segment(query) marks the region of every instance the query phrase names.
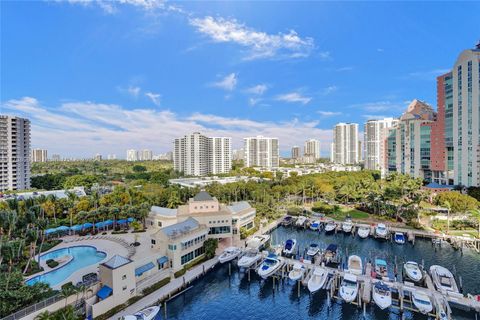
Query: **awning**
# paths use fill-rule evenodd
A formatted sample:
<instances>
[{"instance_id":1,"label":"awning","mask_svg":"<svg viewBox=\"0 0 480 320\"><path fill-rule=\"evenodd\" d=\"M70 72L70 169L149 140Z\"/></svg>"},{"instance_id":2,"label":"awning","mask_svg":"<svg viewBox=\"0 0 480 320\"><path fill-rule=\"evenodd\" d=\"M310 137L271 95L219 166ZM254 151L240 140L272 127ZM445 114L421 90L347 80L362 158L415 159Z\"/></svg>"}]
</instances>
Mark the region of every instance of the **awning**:
<instances>
[{"instance_id":1,"label":"awning","mask_svg":"<svg viewBox=\"0 0 480 320\"><path fill-rule=\"evenodd\" d=\"M112 290L111 288L107 286L103 286L97 293L96 295L101 299L103 300L110 296L112 294Z\"/></svg>"},{"instance_id":2,"label":"awning","mask_svg":"<svg viewBox=\"0 0 480 320\"><path fill-rule=\"evenodd\" d=\"M163 264L167 262L168 262L168 257L166 256L164 256L159 258L158 257L157 261L159 265Z\"/></svg>"},{"instance_id":3,"label":"awning","mask_svg":"<svg viewBox=\"0 0 480 320\"><path fill-rule=\"evenodd\" d=\"M140 276L147 271L152 269L153 267L154 269L154 264L152 262L148 262L150 263L144 265L140 267L135 269L135 274L136 276Z\"/></svg>"},{"instance_id":4,"label":"awning","mask_svg":"<svg viewBox=\"0 0 480 320\"><path fill-rule=\"evenodd\" d=\"M119 219L121 220L117 220L117 224L123 224L127 223L127 220L125 219Z\"/></svg>"}]
</instances>

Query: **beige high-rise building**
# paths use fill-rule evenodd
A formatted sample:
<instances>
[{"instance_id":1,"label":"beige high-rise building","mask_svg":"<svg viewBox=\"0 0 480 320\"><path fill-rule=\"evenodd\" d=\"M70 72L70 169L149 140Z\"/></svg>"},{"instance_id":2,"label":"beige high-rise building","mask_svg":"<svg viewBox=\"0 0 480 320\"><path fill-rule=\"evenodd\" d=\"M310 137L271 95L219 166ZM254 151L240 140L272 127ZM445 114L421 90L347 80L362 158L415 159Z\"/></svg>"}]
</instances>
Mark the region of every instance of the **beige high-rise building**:
<instances>
[{"instance_id":1,"label":"beige high-rise building","mask_svg":"<svg viewBox=\"0 0 480 320\"><path fill-rule=\"evenodd\" d=\"M245 162L245 167L250 167L255 166L267 168L278 167L279 165L279 144L277 138L271 138L260 136L254 137L244 138Z\"/></svg>"},{"instance_id":2,"label":"beige high-rise building","mask_svg":"<svg viewBox=\"0 0 480 320\"><path fill-rule=\"evenodd\" d=\"M47 162L48 160L48 154L46 149L33 149L31 153L31 162Z\"/></svg>"},{"instance_id":3,"label":"beige high-rise building","mask_svg":"<svg viewBox=\"0 0 480 320\"><path fill-rule=\"evenodd\" d=\"M320 158L320 141L315 139L311 139L304 142L304 156L307 157L315 159L315 160Z\"/></svg>"},{"instance_id":4,"label":"beige high-rise building","mask_svg":"<svg viewBox=\"0 0 480 320\"><path fill-rule=\"evenodd\" d=\"M379 170L384 173L386 170L386 140L388 133L388 129L394 126L397 122L397 120L393 118L386 118L382 119L369 120L365 123L364 128L365 169L374 170Z\"/></svg>"},{"instance_id":5,"label":"beige high-rise building","mask_svg":"<svg viewBox=\"0 0 480 320\"><path fill-rule=\"evenodd\" d=\"M294 146L293 148L292 146L291 153L291 158L294 159L299 159L300 157L300 147L296 146Z\"/></svg>"},{"instance_id":6,"label":"beige high-rise building","mask_svg":"<svg viewBox=\"0 0 480 320\"><path fill-rule=\"evenodd\" d=\"M21 190L30 188L30 120L12 116L0 115L0 170L1 174L0 183L0 191L13 190Z\"/></svg>"},{"instance_id":7,"label":"beige high-rise building","mask_svg":"<svg viewBox=\"0 0 480 320\"><path fill-rule=\"evenodd\" d=\"M354 123L339 123L334 127L333 132L332 161L332 162L340 164L355 164L359 162L358 143L358 124Z\"/></svg>"},{"instance_id":8,"label":"beige high-rise building","mask_svg":"<svg viewBox=\"0 0 480 320\"><path fill-rule=\"evenodd\" d=\"M143 150L138 151L139 156L139 160L144 161L148 161L152 160L153 156L153 154L152 150L147 149L143 149Z\"/></svg>"},{"instance_id":9,"label":"beige high-rise building","mask_svg":"<svg viewBox=\"0 0 480 320\"><path fill-rule=\"evenodd\" d=\"M129 161L138 161L139 159L139 155L137 150L131 149L129 150L127 150L127 156L126 160Z\"/></svg>"}]
</instances>

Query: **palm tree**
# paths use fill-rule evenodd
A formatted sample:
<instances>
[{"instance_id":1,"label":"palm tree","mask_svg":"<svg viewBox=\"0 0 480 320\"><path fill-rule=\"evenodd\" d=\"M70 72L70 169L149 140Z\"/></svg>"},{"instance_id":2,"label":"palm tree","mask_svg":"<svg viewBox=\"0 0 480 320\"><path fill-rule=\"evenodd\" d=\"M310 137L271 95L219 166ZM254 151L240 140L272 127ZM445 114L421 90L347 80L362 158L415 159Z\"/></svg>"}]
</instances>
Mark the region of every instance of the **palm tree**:
<instances>
[{"instance_id":1,"label":"palm tree","mask_svg":"<svg viewBox=\"0 0 480 320\"><path fill-rule=\"evenodd\" d=\"M45 311L39 314L35 317L35 320L51 320L52 318L52 316L49 311Z\"/></svg>"},{"instance_id":2,"label":"palm tree","mask_svg":"<svg viewBox=\"0 0 480 320\"><path fill-rule=\"evenodd\" d=\"M471 216L475 219L477 220L478 226L478 238L480 238L480 209L474 209L472 210L471 211Z\"/></svg>"},{"instance_id":3,"label":"palm tree","mask_svg":"<svg viewBox=\"0 0 480 320\"><path fill-rule=\"evenodd\" d=\"M65 307L66 309L68 300L67 298L74 294L76 290L75 289L73 286L65 285L67 286L63 286L61 289L60 295L65 299Z\"/></svg>"},{"instance_id":4,"label":"palm tree","mask_svg":"<svg viewBox=\"0 0 480 320\"><path fill-rule=\"evenodd\" d=\"M451 207L452 207L449 201L447 200L443 202L443 206L447 207L447 234L449 234L450 219L450 215Z\"/></svg>"}]
</instances>

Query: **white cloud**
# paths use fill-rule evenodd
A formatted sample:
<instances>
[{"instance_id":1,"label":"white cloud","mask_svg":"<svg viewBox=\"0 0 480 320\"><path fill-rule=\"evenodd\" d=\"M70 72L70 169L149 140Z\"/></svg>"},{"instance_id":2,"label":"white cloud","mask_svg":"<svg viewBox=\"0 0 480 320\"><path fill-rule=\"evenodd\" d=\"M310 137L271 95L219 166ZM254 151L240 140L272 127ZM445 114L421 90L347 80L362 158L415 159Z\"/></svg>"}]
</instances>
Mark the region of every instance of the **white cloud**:
<instances>
[{"instance_id":1,"label":"white cloud","mask_svg":"<svg viewBox=\"0 0 480 320\"><path fill-rule=\"evenodd\" d=\"M250 98L249 97L248 102L250 106L254 106L258 104L258 103L263 100L259 98Z\"/></svg>"},{"instance_id":2,"label":"white cloud","mask_svg":"<svg viewBox=\"0 0 480 320\"><path fill-rule=\"evenodd\" d=\"M328 51L324 51L319 53L319 56L321 60L331 60L331 53Z\"/></svg>"},{"instance_id":3,"label":"white cloud","mask_svg":"<svg viewBox=\"0 0 480 320\"><path fill-rule=\"evenodd\" d=\"M313 99L310 97L304 96L301 94L297 92L293 92L289 93L283 94L277 96L276 99L277 100L287 102L299 102L303 104L307 104Z\"/></svg>"},{"instance_id":4,"label":"white cloud","mask_svg":"<svg viewBox=\"0 0 480 320\"><path fill-rule=\"evenodd\" d=\"M341 112L325 111L318 111L316 112L322 116L327 117L340 115L343 113Z\"/></svg>"},{"instance_id":5,"label":"white cloud","mask_svg":"<svg viewBox=\"0 0 480 320\"><path fill-rule=\"evenodd\" d=\"M216 136L228 136L233 138L234 148L241 147L244 137L260 135L278 137L282 151L288 151L292 145L302 144L306 136L317 136L324 144L326 149L331 139L331 130L319 129L316 121L308 122L292 119L278 122L270 121L262 122L254 120L197 113L185 116L181 116L166 109L158 110L144 108L128 109L118 105L97 103L86 101L65 103L51 108L44 106L35 98L26 97L12 100L2 103L1 108L12 114L27 117L32 121L32 146L37 147L46 147L53 153L58 153L65 156L84 157L90 157L98 152L103 154L114 153L120 155L124 155L127 149L134 145L140 148L149 148L157 152L170 151L173 139L192 132L199 131L207 135Z\"/></svg>"},{"instance_id":6,"label":"white cloud","mask_svg":"<svg viewBox=\"0 0 480 320\"><path fill-rule=\"evenodd\" d=\"M221 80L217 82L212 83L212 86L215 87L220 88L227 91L232 91L236 86L238 80L236 74L234 73L232 73L228 75Z\"/></svg>"},{"instance_id":7,"label":"white cloud","mask_svg":"<svg viewBox=\"0 0 480 320\"><path fill-rule=\"evenodd\" d=\"M139 8L146 11L153 11L158 9L169 10L173 11L178 8L172 5L166 5L166 1L162 0L118 0L114 1L110 0L68 0L64 1L60 0L57 0L57 2L67 2L74 5L91 6L97 6L102 9L105 13L109 14L113 14L118 11L118 7L123 5L127 5Z\"/></svg>"},{"instance_id":8,"label":"white cloud","mask_svg":"<svg viewBox=\"0 0 480 320\"><path fill-rule=\"evenodd\" d=\"M190 19L190 24L195 27L197 31L207 36L215 42L224 43L234 43L239 45L248 49L247 60L265 58L296 58L308 56L314 48L314 39L309 37L301 38L293 29L286 33L270 34L252 29L234 19L215 18L211 16L207 16L203 18L196 18Z\"/></svg>"},{"instance_id":9,"label":"white cloud","mask_svg":"<svg viewBox=\"0 0 480 320\"><path fill-rule=\"evenodd\" d=\"M263 84L259 84L257 85L249 88L245 91L248 93L256 95L262 95L267 89L267 85Z\"/></svg>"},{"instance_id":10,"label":"white cloud","mask_svg":"<svg viewBox=\"0 0 480 320\"><path fill-rule=\"evenodd\" d=\"M424 80L434 80L436 77L451 71L450 69L444 69L438 68L440 69L435 69L423 71L413 72L409 73L407 77L405 78L414 78Z\"/></svg>"},{"instance_id":11,"label":"white cloud","mask_svg":"<svg viewBox=\"0 0 480 320\"><path fill-rule=\"evenodd\" d=\"M156 105L158 106L160 105L160 101L161 95L157 93L150 92L146 92L145 95L146 96Z\"/></svg>"},{"instance_id":12,"label":"white cloud","mask_svg":"<svg viewBox=\"0 0 480 320\"><path fill-rule=\"evenodd\" d=\"M141 90L141 88L137 86L129 86L127 89L127 91L130 95L134 97L138 97L139 94Z\"/></svg>"},{"instance_id":13,"label":"white cloud","mask_svg":"<svg viewBox=\"0 0 480 320\"><path fill-rule=\"evenodd\" d=\"M365 114L366 115L362 115L362 117L368 120L375 120L387 118L392 116L379 115L375 115Z\"/></svg>"},{"instance_id":14,"label":"white cloud","mask_svg":"<svg viewBox=\"0 0 480 320\"><path fill-rule=\"evenodd\" d=\"M404 111L409 103L409 101L392 101L386 100L384 101L368 102L364 103L356 104L350 106L350 108L358 109L369 112L373 113L382 112L387 112L385 111L392 112L396 117L400 113Z\"/></svg>"},{"instance_id":15,"label":"white cloud","mask_svg":"<svg viewBox=\"0 0 480 320\"><path fill-rule=\"evenodd\" d=\"M332 86L329 86L323 89L322 92L323 95L328 95L337 91L338 89L338 87L334 85L330 85Z\"/></svg>"}]
</instances>

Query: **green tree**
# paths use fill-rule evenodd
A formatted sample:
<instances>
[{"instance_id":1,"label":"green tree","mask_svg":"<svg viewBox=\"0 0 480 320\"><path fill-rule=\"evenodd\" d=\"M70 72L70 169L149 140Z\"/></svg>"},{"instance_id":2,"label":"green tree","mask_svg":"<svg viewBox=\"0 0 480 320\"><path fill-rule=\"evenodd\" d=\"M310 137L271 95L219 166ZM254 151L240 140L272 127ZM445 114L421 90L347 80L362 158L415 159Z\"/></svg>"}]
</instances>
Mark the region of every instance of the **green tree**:
<instances>
[{"instance_id":1,"label":"green tree","mask_svg":"<svg viewBox=\"0 0 480 320\"><path fill-rule=\"evenodd\" d=\"M208 239L204 241L205 255L208 260L209 259L213 258L215 256L216 250L218 247L218 239L214 238L210 238L212 239Z\"/></svg>"}]
</instances>

